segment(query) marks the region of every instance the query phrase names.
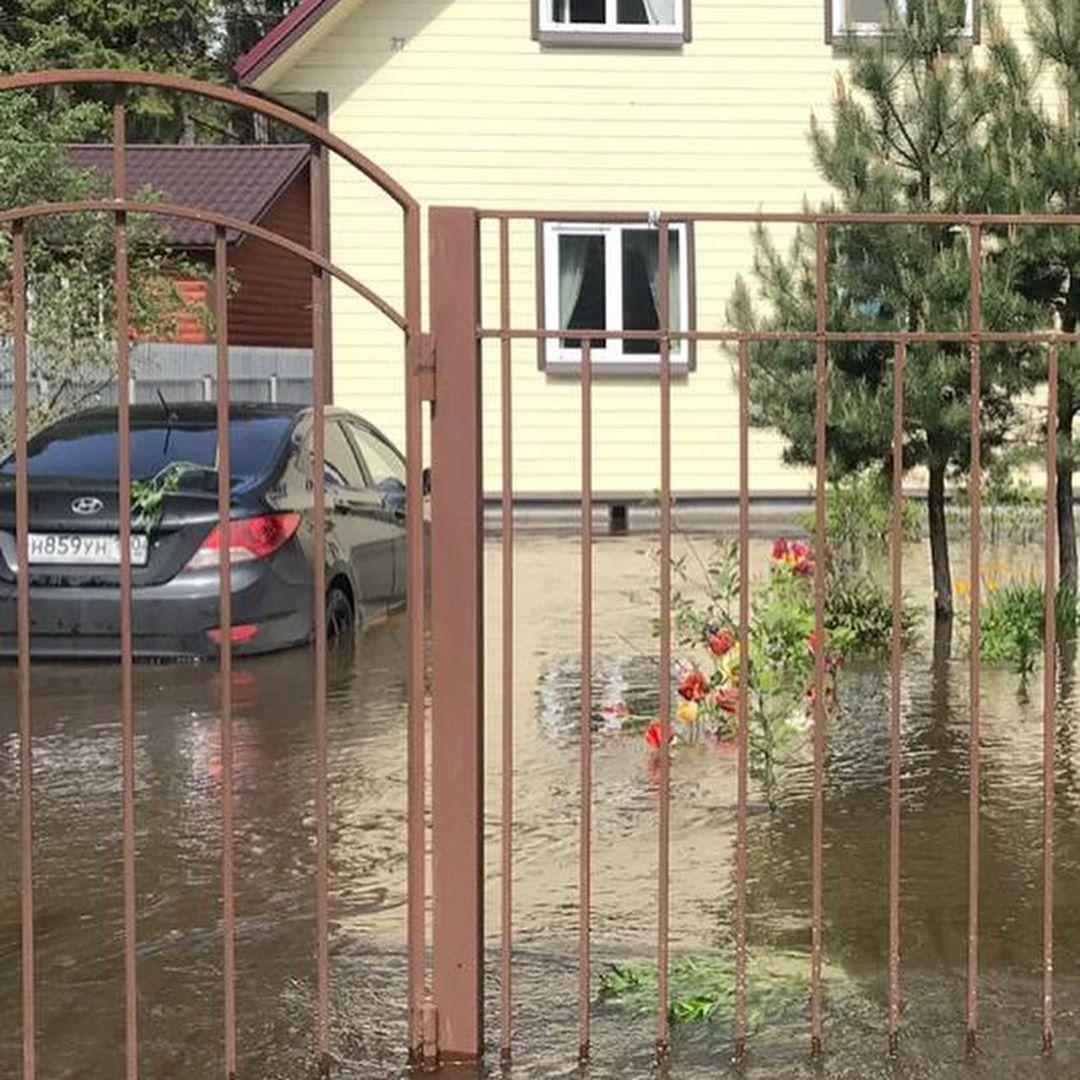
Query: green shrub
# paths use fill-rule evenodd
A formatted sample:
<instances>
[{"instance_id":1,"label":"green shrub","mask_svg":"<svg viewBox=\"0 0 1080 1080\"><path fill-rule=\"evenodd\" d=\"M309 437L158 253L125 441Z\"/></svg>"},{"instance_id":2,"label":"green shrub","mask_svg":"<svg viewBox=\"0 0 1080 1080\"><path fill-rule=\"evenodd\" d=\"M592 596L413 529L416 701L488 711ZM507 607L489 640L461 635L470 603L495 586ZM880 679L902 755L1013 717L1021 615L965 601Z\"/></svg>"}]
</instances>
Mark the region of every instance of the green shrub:
<instances>
[{"instance_id":1,"label":"green shrub","mask_svg":"<svg viewBox=\"0 0 1080 1080\"><path fill-rule=\"evenodd\" d=\"M892 600L890 591L865 573L853 571L842 572L832 571L829 575L826 600L826 624L830 632L842 627L852 634L859 650L866 652L887 648L890 644L892 631ZM917 618L916 610L902 601L900 612L900 623L903 640L909 641L914 634Z\"/></svg>"},{"instance_id":2,"label":"green shrub","mask_svg":"<svg viewBox=\"0 0 1080 1080\"><path fill-rule=\"evenodd\" d=\"M1025 679L1031 674L1043 649L1045 634L1045 593L1042 583L1032 579L1003 581L991 575L983 584L984 601L981 612L980 652L985 660L1009 663ZM1055 599L1056 627L1059 637L1074 637L1080 624L1080 608L1075 592L1061 589Z\"/></svg>"},{"instance_id":3,"label":"green shrub","mask_svg":"<svg viewBox=\"0 0 1080 1080\"><path fill-rule=\"evenodd\" d=\"M681 956L673 959L670 968L668 1017L672 1024L713 1021L728 1025L733 1022L735 1013L735 970L733 961L724 956ZM804 1006L807 990L805 974L784 964L777 964L774 970L756 972L747 982L747 1021L751 1030L758 1029L766 1020L775 1021L795 1018ZM645 1018L655 1015L658 998L658 979L655 965L614 965L600 978L599 1000L624 1008L633 1015Z\"/></svg>"},{"instance_id":4,"label":"green shrub","mask_svg":"<svg viewBox=\"0 0 1080 1080\"><path fill-rule=\"evenodd\" d=\"M867 550L886 548L891 537L892 523L892 500L886 477L881 472L851 474L829 485L826 498L826 532L833 561L847 568L863 568ZM910 500L904 500L902 512L902 528L904 541L918 541L921 537L922 509ZM816 529L815 512L800 515L799 523L812 536Z\"/></svg>"}]
</instances>

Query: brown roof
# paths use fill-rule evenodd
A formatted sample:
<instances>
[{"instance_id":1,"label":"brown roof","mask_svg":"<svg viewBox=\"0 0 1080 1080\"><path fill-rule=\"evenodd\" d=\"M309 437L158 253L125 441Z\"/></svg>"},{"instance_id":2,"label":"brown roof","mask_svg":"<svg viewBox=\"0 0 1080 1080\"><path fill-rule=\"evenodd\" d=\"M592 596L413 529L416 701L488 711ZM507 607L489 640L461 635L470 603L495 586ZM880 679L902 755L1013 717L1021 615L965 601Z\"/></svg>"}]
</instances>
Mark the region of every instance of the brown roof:
<instances>
[{"instance_id":1,"label":"brown roof","mask_svg":"<svg viewBox=\"0 0 1080 1080\"><path fill-rule=\"evenodd\" d=\"M149 187L168 202L226 214L248 223L258 223L291 181L305 168L310 151L306 144L193 146L130 144L127 151L128 196ZM214 226L187 219L163 218L162 222L172 242L182 248L201 248L213 246ZM111 171L111 145L77 145L69 147L69 161L78 168L96 169L108 177Z\"/></svg>"}]
</instances>

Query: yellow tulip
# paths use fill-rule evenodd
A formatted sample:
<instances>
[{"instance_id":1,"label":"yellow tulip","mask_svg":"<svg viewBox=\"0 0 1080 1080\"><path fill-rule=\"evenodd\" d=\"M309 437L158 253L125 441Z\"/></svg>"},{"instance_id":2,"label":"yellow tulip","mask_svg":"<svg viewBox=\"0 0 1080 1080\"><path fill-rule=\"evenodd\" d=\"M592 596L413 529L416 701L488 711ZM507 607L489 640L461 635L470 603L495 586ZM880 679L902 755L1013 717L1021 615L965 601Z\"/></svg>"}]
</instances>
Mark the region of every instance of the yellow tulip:
<instances>
[{"instance_id":1,"label":"yellow tulip","mask_svg":"<svg viewBox=\"0 0 1080 1080\"><path fill-rule=\"evenodd\" d=\"M698 720L699 707L697 703L693 701L685 701L680 704L677 715L679 720L684 724L689 725L694 723Z\"/></svg>"}]
</instances>

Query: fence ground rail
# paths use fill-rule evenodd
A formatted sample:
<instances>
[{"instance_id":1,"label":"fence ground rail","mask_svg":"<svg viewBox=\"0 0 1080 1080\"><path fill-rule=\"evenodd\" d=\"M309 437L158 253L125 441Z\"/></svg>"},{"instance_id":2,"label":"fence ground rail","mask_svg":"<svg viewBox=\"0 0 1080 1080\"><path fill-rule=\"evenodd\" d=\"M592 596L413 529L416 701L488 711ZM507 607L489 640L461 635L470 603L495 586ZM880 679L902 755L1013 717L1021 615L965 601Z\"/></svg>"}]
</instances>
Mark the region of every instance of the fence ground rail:
<instances>
[{"instance_id":1,"label":"fence ground rail","mask_svg":"<svg viewBox=\"0 0 1080 1080\"><path fill-rule=\"evenodd\" d=\"M222 549L230 547L229 405L240 379L230 369L228 236L255 236L310 266L312 337L310 397L313 415L313 666L315 757L315 923L312 948L316 963L312 1052L320 1076L331 1069L328 868L329 857L326 668L324 410L329 400L330 280L337 279L403 333L405 364L408 490L419 493L422 486L422 403L419 393L420 265L418 205L401 186L363 155L308 117L261 97L177 76L130 71L66 70L0 76L0 93L88 83L112 88L112 198L0 209L0 227L10 231L16 548L19 568L29 566L30 484L27 452L33 384L30 363L32 298L28 298L28 233L35 219L86 213L109 215L114 228L115 386L131 386L133 371L129 221L138 214L197 220L214 227L213 289L215 366L203 395L216 400L218 459L217 503ZM292 129L311 143L311 249L259 226L202 209L129 198L127 180L127 94L142 88L204 97L255 113ZM134 683L132 620L131 393L116 394L118 428L120 673L121 682L125 1076L136 1080L140 1071L139 988L137 945ZM388 195L401 212L404 278L402 311L327 257L328 171L331 152ZM29 1080L39 1075L36 1010L33 794L32 593L29 572L16 572L20 816L22 1075ZM237 1075L237 1031L232 668L233 664L230 559L219 559L220 696L222 873L223 1064L226 1077ZM422 847L424 771L422 617L416 616L410 636L409 670L413 688L408 734L411 843ZM424 558L421 499L408 498L408 586L410 608L422 608ZM421 959L410 966L410 1046L419 1046L419 1004L423 995L422 945L414 945L410 954ZM423 941L423 863L411 867L408 927L414 942Z\"/></svg>"},{"instance_id":2,"label":"fence ground rail","mask_svg":"<svg viewBox=\"0 0 1080 1080\"><path fill-rule=\"evenodd\" d=\"M902 1032L901 803L901 697L903 492L905 424L904 377L912 346L951 343L968 351L970 370L971 627L966 978L963 1039L974 1053L979 1033L981 676L982 350L996 344L1038 346L1046 352L1048 416L1056 417L1061 347L1080 343L1080 334L1044 330L1000 331L986 327L983 312L984 238L994 230L1039 227L1076 228L1080 216L963 214L622 213L552 210L436 209L433 214L456 239L441 255L433 246L432 282L455 291L454 303L434 319L438 382L455 377L479 396L481 379L496 381L501 462L501 608L495 633L501 640L500 702L500 844L499 1049L505 1061L514 1055L514 900L515 718L514 699L515 406L513 344L572 339L581 355L574 377L580 384L581 674L578 903L578 1054L589 1058L592 1014L593 834L592 747L594 412L598 391L596 351L612 340L651 342L656 349L655 400L659 416L659 588L659 779L656 848L656 957L659 993L655 1018L655 1050L663 1058L669 1045L671 902L671 768L672 671L672 349L676 343L707 342L725 345L734 358L738 421L739 681L734 933L735 952L733 1044L738 1061L747 1055L747 928L748 672L750 604L750 368L754 343L802 343L812 350L815 393L813 486L816 544L826 547L830 348L854 342L891 345L892 389L890 559L891 630L889 642L888 995L887 1050L897 1054ZM699 329L675 325L672 317L671 238L677 225L795 226L812 231L815 301L814 324L794 330ZM829 325L830 242L838 229L861 226L946 228L965 234L970 255L969 324L963 328L835 331ZM542 301L535 321L513 318L512 293L520 279L511 268L535 261L539 279L543 225L550 222L593 225L630 224L656 231L658 250L657 328L648 330L585 329L545 317ZM1056 532L1052 513L1047 513L1045 532L1045 618L1042 778L1042 1050L1051 1052L1054 1041L1054 824ZM815 651L813 677L809 1049L815 1057L823 1052L822 964L824 947L826 718L825 713L825 649ZM478 502L483 494L475 465L482 456L473 400L462 407L474 487L455 496ZM825 641L826 559L817 558L812 577L817 641ZM1055 506L1058 435L1053 419L1047 425L1045 456L1047 507ZM482 897L475 896L471 907L456 911L454 933L468 935L483 922ZM435 789L434 821L458 812L461 828L475 828L477 808L457 809ZM483 1022L482 979L459 983L479 1033ZM512 225L537 248L515 262ZM457 727L458 737L477 739L479 713ZM498 363L484 368L486 342L498 347ZM461 613L466 627L481 621L478 607ZM435 552L436 560L466 556L466 545L454 552ZM480 1035L468 1049L474 1057L484 1050ZM466 789L475 793L477 777L469 772ZM443 336L452 323L454 351ZM435 869L436 908L442 880ZM482 304L483 281L493 294ZM436 642L443 626L435 610ZM473 681L478 661L462 677ZM436 964L443 934L436 931ZM720 311L724 297L709 297Z\"/></svg>"}]
</instances>

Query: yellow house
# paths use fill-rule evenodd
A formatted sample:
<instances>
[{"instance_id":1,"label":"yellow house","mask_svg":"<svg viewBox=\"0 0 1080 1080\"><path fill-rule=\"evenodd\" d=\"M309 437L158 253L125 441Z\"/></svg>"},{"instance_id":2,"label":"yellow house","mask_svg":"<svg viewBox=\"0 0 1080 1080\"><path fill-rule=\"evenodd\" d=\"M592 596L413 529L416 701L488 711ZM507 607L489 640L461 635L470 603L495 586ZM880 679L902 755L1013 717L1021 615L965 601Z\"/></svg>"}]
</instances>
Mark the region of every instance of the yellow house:
<instances>
[{"instance_id":1,"label":"yellow house","mask_svg":"<svg viewBox=\"0 0 1080 1080\"><path fill-rule=\"evenodd\" d=\"M603 222L614 212L793 211L828 194L813 166L807 138L812 113L828 123L836 78L845 68L846 31L873 35L887 16L884 0L325 0L305 0L236 67L241 85L302 105L321 93L327 95L329 127L392 175L423 204L549 211L543 227L516 221L511 227L511 321L514 328L656 327L657 243L655 231ZM514 488L522 495L572 495L580 485L580 356L573 338L513 344ZM659 486L657 356L641 343L612 341L594 352L594 486L598 493L635 495ZM737 487L737 405L731 356L715 342L674 354L672 486L681 494L730 495ZM334 294L334 380L336 403L359 410L400 441L403 434L403 363L399 336L343 289ZM673 228L671 296L679 325L721 329L735 277L749 269L751 244L747 225ZM401 298L400 222L387 203L344 165L331 169L332 258L393 301ZM760 429L751 435L751 487L760 494L807 493L810 474L782 465L780 439ZM485 356L485 486L490 493L500 489L499 344L489 341ZM499 313L497 230L492 222L483 231L484 322L494 326ZM1005 0L1001 14L1019 36L1024 24L1022 0ZM979 49L978 5L968 0L966 36ZM596 212L588 224L559 223L559 212Z\"/></svg>"}]
</instances>

